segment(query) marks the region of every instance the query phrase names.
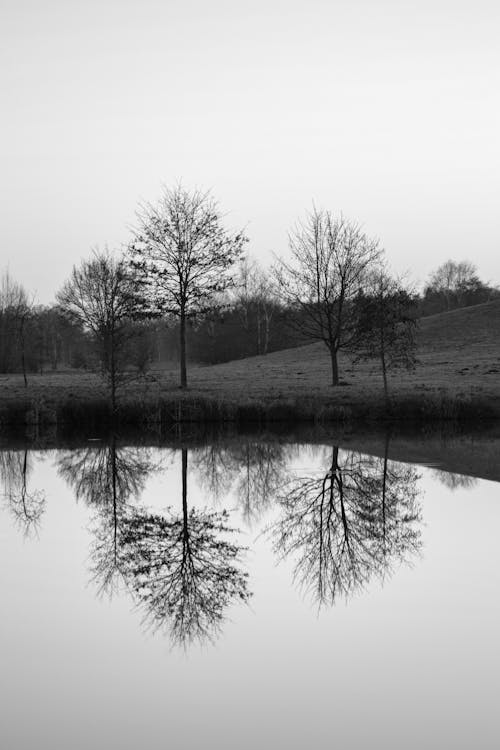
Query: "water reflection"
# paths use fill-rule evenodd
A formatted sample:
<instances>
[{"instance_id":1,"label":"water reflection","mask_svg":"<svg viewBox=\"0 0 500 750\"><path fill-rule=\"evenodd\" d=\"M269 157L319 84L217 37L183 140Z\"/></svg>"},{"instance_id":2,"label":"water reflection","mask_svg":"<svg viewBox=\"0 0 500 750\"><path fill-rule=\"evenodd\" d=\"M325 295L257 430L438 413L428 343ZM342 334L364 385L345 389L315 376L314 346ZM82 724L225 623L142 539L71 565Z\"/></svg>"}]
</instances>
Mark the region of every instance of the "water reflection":
<instances>
[{"instance_id":1,"label":"water reflection","mask_svg":"<svg viewBox=\"0 0 500 750\"><path fill-rule=\"evenodd\" d=\"M111 595L122 588L128 591L142 610L145 622L153 628L168 629L174 643L185 645L195 640L213 639L220 631L225 611L234 599L245 602L249 600L248 574L240 569L243 548L230 540L235 530L228 526L229 513L225 510L221 512L188 508L188 449L182 449L182 510L180 514L169 508L161 515L134 506L127 501L140 493L149 474L158 468L140 449L118 448L113 439L109 444L95 449L87 449L61 458L59 471L74 487L76 495L99 509L94 522L95 540L92 553L92 575L100 591Z\"/></svg>"},{"instance_id":2,"label":"water reflection","mask_svg":"<svg viewBox=\"0 0 500 750\"><path fill-rule=\"evenodd\" d=\"M115 511L117 506L126 503L131 497L138 498L144 490L145 482L150 474L159 469L159 464L153 460L150 449L139 447L123 446L117 447L117 438L114 434L107 442L101 442L75 450L60 457L58 461L58 472L72 488L77 500L82 500L91 506L101 506L111 508Z\"/></svg>"},{"instance_id":3,"label":"water reflection","mask_svg":"<svg viewBox=\"0 0 500 750\"><path fill-rule=\"evenodd\" d=\"M433 476L446 487L452 491L459 489L472 489L477 485L478 479L474 477L437 469L433 470Z\"/></svg>"},{"instance_id":4,"label":"water reflection","mask_svg":"<svg viewBox=\"0 0 500 750\"><path fill-rule=\"evenodd\" d=\"M339 597L347 598L366 587L373 578L384 580L402 563L411 563L420 552L422 515L419 501L418 474L412 466L389 461L389 438L380 458L333 446L312 448L313 463L322 458L324 469L293 470L293 464L302 449L277 442L240 441L201 448L159 451L150 448L123 446L114 435L108 440L58 455L57 470L77 497L92 509L91 575L99 594L126 593L132 597L148 627L168 631L173 642L182 645L217 637L231 604L248 601L251 596L248 575L244 568L244 548L223 504L237 505L247 526L256 526L266 514L272 515L264 532L279 560L290 559L295 581L321 606L332 606ZM45 507L45 495L30 487L30 451L4 451L0 455L0 477L8 508L27 534L38 527ZM165 470L165 456L180 456L181 488L176 509L175 502L163 511L152 511L140 503L150 476ZM188 503L188 464L205 497L217 504L212 509ZM447 486L472 486L468 477L446 473Z\"/></svg>"},{"instance_id":5,"label":"water reflection","mask_svg":"<svg viewBox=\"0 0 500 750\"><path fill-rule=\"evenodd\" d=\"M26 449L21 451L16 450L0 452L0 479L3 489L3 496L8 508L16 523L22 530L25 535L37 534L46 505L45 491L29 487L29 477L32 471L30 451Z\"/></svg>"},{"instance_id":6,"label":"water reflection","mask_svg":"<svg viewBox=\"0 0 500 750\"><path fill-rule=\"evenodd\" d=\"M218 501L231 491L235 496L247 525L251 526L259 520L272 504L276 495L287 474L287 456L284 446L278 443L238 442L230 445L210 445L196 452L194 463L202 486Z\"/></svg>"},{"instance_id":7,"label":"water reflection","mask_svg":"<svg viewBox=\"0 0 500 750\"><path fill-rule=\"evenodd\" d=\"M332 446L328 469L319 476L291 476L276 499L282 513L269 529L275 551L281 559L291 556L295 559L294 576L297 582L315 598L320 605L333 605L336 599L342 596L346 598L356 591L365 587L372 577L386 578L397 563L408 562L421 548L421 510L417 500L417 472L411 467L392 463L387 460L388 444L386 440L385 456L381 459L366 456L353 452L341 452L338 446Z\"/></svg>"}]
</instances>

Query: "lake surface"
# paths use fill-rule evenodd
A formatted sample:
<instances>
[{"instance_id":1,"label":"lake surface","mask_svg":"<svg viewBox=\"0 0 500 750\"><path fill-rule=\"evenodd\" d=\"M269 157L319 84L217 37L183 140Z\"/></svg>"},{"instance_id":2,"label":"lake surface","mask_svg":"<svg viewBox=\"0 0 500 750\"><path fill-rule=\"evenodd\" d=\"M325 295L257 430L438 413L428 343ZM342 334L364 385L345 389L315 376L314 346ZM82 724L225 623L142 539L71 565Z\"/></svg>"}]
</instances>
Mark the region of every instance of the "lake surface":
<instances>
[{"instance_id":1,"label":"lake surface","mask_svg":"<svg viewBox=\"0 0 500 750\"><path fill-rule=\"evenodd\" d=\"M83 441L74 448L13 448L0 452L0 567L2 602L0 625L0 745L7 750L198 748L496 748L500 747L498 700L500 684L500 501L497 452L487 450L481 441L391 441L382 436L339 442L322 438L312 444L245 438L179 447L135 446L116 441Z\"/></svg>"}]
</instances>

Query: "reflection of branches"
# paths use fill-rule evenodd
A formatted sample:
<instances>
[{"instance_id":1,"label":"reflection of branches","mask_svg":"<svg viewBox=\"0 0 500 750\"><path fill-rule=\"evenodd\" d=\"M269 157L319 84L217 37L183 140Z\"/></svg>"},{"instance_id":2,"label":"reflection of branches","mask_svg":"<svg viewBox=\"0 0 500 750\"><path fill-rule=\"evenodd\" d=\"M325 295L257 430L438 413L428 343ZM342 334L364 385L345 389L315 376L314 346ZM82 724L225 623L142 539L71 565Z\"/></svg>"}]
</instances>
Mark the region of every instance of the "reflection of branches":
<instances>
[{"instance_id":1,"label":"reflection of branches","mask_svg":"<svg viewBox=\"0 0 500 750\"><path fill-rule=\"evenodd\" d=\"M237 468L231 452L224 447L215 444L211 444L204 447L194 453L194 463L201 481L201 485L207 493L212 496L217 500L228 493L233 482Z\"/></svg>"},{"instance_id":2,"label":"reflection of branches","mask_svg":"<svg viewBox=\"0 0 500 750\"><path fill-rule=\"evenodd\" d=\"M145 610L145 619L153 628L168 627L174 642L185 645L192 641L212 637L219 632L225 610L233 600L247 601L250 596L247 587L247 575L237 567L243 549L226 538L235 531L227 525L228 513L188 510L187 499L187 449L182 450L182 516L175 516L170 509L164 517L122 505L113 532L103 526L98 533L94 553L93 578L99 578L103 589L112 591L118 570L125 587Z\"/></svg>"},{"instance_id":3,"label":"reflection of branches","mask_svg":"<svg viewBox=\"0 0 500 750\"><path fill-rule=\"evenodd\" d=\"M198 452L195 458L196 467L200 475L203 487L217 498L228 492L234 484L234 491L241 507L245 520L249 523L258 519L271 502L278 488L282 484L285 471L285 463L283 447L276 443L247 442L223 447L209 446Z\"/></svg>"},{"instance_id":4,"label":"reflection of branches","mask_svg":"<svg viewBox=\"0 0 500 750\"><path fill-rule=\"evenodd\" d=\"M26 448L24 451L1 451L0 456L0 474L4 489L3 495L16 522L23 530L26 535L37 532L45 507L46 498L44 492L40 490L30 490L28 486L28 477L30 472L29 461L29 452Z\"/></svg>"},{"instance_id":5,"label":"reflection of branches","mask_svg":"<svg viewBox=\"0 0 500 750\"><path fill-rule=\"evenodd\" d=\"M253 443L245 445L239 454L240 470L236 490L243 514L248 523L258 519L264 510L268 507L278 488L282 484L285 468L283 449L279 444L267 443Z\"/></svg>"},{"instance_id":6,"label":"reflection of branches","mask_svg":"<svg viewBox=\"0 0 500 750\"><path fill-rule=\"evenodd\" d=\"M170 515L166 518L136 512L127 520L120 546L120 560L127 571L127 583L132 586L145 608L147 620L156 628L169 623L172 637L175 642L184 644L211 636L219 631L225 609L233 599L247 600L249 596L247 589L247 575L235 567L241 551L238 546L222 539L220 535L233 532L227 525L227 512L198 512L192 509L183 519Z\"/></svg>"},{"instance_id":7,"label":"reflection of branches","mask_svg":"<svg viewBox=\"0 0 500 750\"><path fill-rule=\"evenodd\" d=\"M433 476L445 486L452 491L460 488L465 489L472 489L477 483L477 478L437 469L433 469Z\"/></svg>"},{"instance_id":8,"label":"reflection of branches","mask_svg":"<svg viewBox=\"0 0 500 750\"><path fill-rule=\"evenodd\" d=\"M387 460L387 451L384 459L365 458L350 451L341 460L337 446L332 451L331 465L326 473L319 477L293 477L278 500L284 514L271 528L275 551L283 558L291 554L297 555L294 575L301 585L312 592L320 604L333 604L338 595L347 597L358 589L363 588L374 574L383 577L391 572L395 563L404 561L420 549L420 509L416 502L417 492L415 484L417 476L414 469L391 464Z\"/></svg>"},{"instance_id":9,"label":"reflection of branches","mask_svg":"<svg viewBox=\"0 0 500 750\"><path fill-rule=\"evenodd\" d=\"M126 504L130 497L138 497L144 487L148 475L156 469L148 450L137 447L118 447L114 435L109 442L74 451L61 457L59 461L59 474L74 488L76 497L99 509L96 534L100 551L98 557L99 563L94 575L99 579L101 593L107 592L111 594L123 577L123 572L120 567L118 548L119 525L126 514Z\"/></svg>"},{"instance_id":10,"label":"reflection of branches","mask_svg":"<svg viewBox=\"0 0 500 750\"><path fill-rule=\"evenodd\" d=\"M82 449L75 450L61 457L58 463L59 473L74 489L77 499L82 499L90 505L108 505L114 502L123 503L131 496L136 497L141 493L148 475L156 468L150 457L149 451L143 448L117 446L114 435L108 443L103 443Z\"/></svg>"}]
</instances>

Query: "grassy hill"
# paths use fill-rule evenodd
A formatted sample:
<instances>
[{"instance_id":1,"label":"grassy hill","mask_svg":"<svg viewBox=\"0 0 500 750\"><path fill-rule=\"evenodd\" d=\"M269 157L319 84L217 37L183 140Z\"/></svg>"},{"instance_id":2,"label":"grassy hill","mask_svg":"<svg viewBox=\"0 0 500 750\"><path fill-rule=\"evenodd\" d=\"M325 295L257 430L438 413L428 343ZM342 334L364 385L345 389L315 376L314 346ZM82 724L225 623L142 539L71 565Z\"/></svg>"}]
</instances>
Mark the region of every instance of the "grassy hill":
<instances>
[{"instance_id":1,"label":"grassy hill","mask_svg":"<svg viewBox=\"0 0 500 750\"><path fill-rule=\"evenodd\" d=\"M421 320L418 335L418 364L414 372L394 371L390 376L390 387L395 396L404 392L446 392L454 396L458 395L483 394L490 399L500 399L500 299L482 305L430 316ZM304 346L275 352L270 354L199 369L192 371L192 384L216 392L223 386L229 390L261 396L269 391L285 395L295 393L307 397L313 393L337 394L340 402L382 396L382 380L378 361L354 365L347 355L340 357L340 369L343 386L334 390L330 385L330 363L327 348L320 342Z\"/></svg>"},{"instance_id":2,"label":"grassy hill","mask_svg":"<svg viewBox=\"0 0 500 750\"><path fill-rule=\"evenodd\" d=\"M424 350L440 348L461 350L471 346L497 347L500 355L500 298L490 302L466 308L438 314L421 319L420 328L420 347Z\"/></svg>"},{"instance_id":3,"label":"grassy hill","mask_svg":"<svg viewBox=\"0 0 500 750\"><path fill-rule=\"evenodd\" d=\"M147 378L129 385L121 397L130 405L135 402L139 413L151 413L167 402L173 415L179 403L184 405L183 418L197 419L203 412L210 418L245 420L266 415L276 419L283 418L348 419L357 417L377 420L386 414L380 369L376 361L354 365L345 354L340 359L341 387L330 387L330 363L327 349L321 342L308 345L213 366L191 366L188 372L189 388L187 392L178 391L178 369L152 373ZM397 371L390 374L390 390L393 401L392 416L403 418L473 417L487 414L500 416L500 299L481 305L431 316L421 320L418 338L418 365L413 372ZM31 376L28 389L24 389L21 376L0 376L1 404L21 402L45 409L57 409L59 404L84 404L104 397L105 391L97 375L75 372Z\"/></svg>"}]
</instances>

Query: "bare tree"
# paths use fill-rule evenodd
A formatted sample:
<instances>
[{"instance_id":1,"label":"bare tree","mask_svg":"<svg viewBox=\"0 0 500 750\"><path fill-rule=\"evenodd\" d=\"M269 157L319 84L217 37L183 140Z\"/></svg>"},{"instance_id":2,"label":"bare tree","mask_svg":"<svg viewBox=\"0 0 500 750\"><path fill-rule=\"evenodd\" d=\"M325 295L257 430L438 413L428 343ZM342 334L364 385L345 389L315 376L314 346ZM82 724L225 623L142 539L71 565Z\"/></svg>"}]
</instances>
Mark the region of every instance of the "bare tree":
<instances>
[{"instance_id":1,"label":"bare tree","mask_svg":"<svg viewBox=\"0 0 500 750\"><path fill-rule=\"evenodd\" d=\"M383 379L385 399L389 401L388 381L387 374L390 369L403 368L412 369L416 362L416 297L404 285L402 281L391 277L385 269L380 269L368 277L364 288L356 298L354 307L355 313L355 334L352 346L359 359L379 358Z\"/></svg>"},{"instance_id":2,"label":"bare tree","mask_svg":"<svg viewBox=\"0 0 500 750\"><path fill-rule=\"evenodd\" d=\"M29 299L26 291L22 285L14 281L7 270L2 275L0 283L0 369L7 372L14 367L19 358L24 380L25 388L28 384L26 370L26 330L33 308L33 300Z\"/></svg>"},{"instance_id":3,"label":"bare tree","mask_svg":"<svg viewBox=\"0 0 500 750\"><path fill-rule=\"evenodd\" d=\"M131 321L138 312L138 301L134 286L134 281L129 268L123 261L114 259L107 250L103 253L96 250L90 260L83 261L79 267L74 266L70 278L56 296L61 311L71 322L80 324L90 334L99 354L101 366L109 384L112 412L116 413L116 399L117 387L122 380L126 369L126 349L133 332Z\"/></svg>"},{"instance_id":4,"label":"bare tree","mask_svg":"<svg viewBox=\"0 0 500 750\"><path fill-rule=\"evenodd\" d=\"M350 314L352 301L362 286L367 275L380 261L382 253L377 240L369 238L361 229L359 225L342 217L335 219L330 212L314 208L307 216L305 221L298 223L289 236L289 244L292 258L289 262L279 258L276 268L277 291L281 299L290 311L290 321L305 337L323 342L329 350L332 370L332 385L339 385L338 351L351 344L354 331Z\"/></svg>"},{"instance_id":5,"label":"bare tree","mask_svg":"<svg viewBox=\"0 0 500 750\"><path fill-rule=\"evenodd\" d=\"M195 191L189 192L180 186L171 189L165 188L157 205L144 204L137 213L139 224L131 248L131 265L138 272L143 284L143 294L148 298L151 312L173 315L179 319L180 329L180 383L182 388L187 387L186 346L186 326L189 321L213 308L215 297L227 289L232 282L231 267L241 254L246 238L243 232L231 233L223 227L221 214L218 205L208 192Z\"/></svg>"}]
</instances>

